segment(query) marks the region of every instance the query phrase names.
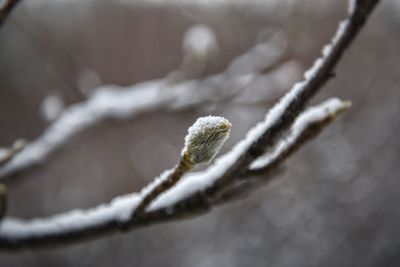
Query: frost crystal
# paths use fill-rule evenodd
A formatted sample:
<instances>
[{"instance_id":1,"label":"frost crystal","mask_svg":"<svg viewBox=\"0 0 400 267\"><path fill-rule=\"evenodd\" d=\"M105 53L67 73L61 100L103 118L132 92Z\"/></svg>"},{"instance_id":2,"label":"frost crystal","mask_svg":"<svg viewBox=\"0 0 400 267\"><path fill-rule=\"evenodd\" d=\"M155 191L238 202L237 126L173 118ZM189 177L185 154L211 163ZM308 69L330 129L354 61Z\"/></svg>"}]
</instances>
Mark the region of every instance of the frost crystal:
<instances>
[{"instance_id":1,"label":"frost crystal","mask_svg":"<svg viewBox=\"0 0 400 267\"><path fill-rule=\"evenodd\" d=\"M182 155L187 155L191 162L191 163L196 164L210 161L216 154L229 135L231 124L228 120L222 117L210 116L198 118L194 124L188 129L188 133L185 139L185 146L182 151Z\"/></svg>"}]
</instances>

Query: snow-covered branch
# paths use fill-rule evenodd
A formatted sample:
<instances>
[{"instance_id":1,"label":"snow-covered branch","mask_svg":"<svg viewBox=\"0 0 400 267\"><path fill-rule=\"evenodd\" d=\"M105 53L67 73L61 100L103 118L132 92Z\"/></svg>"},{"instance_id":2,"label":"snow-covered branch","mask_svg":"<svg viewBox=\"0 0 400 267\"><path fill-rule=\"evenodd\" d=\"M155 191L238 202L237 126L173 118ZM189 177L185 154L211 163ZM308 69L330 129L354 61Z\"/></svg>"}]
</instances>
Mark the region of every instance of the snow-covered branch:
<instances>
[{"instance_id":1,"label":"snow-covered branch","mask_svg":"<svg viewBox=\"0 0 400 267\"><path fill-rule=\"evenodd\" d=\"M52 153L61 147L73 137L88 128L107 119L130 119L145 113L160 109L173 110L179 110L196 106L203 106L209 103L214 103L239 95L248 87L254 87L253 83L259 84L259 78L270 78L274 84L274 75L279 76L279 73L263 74L259 73L272 65L277 68L276 64L284 54L286 50L282 36L278 40L274 39L260 46L259 44L234 60L227 70L219 74L203 79L186 80L177 83L171 82L171 74L164 79L149 81L123 88L115 86L103 86L96 89L87 101L73 105L64 110L52 124L35 140L27 144L26 148L9 162L0 168L0 178L4 178L16 172L30 167L43 161ZM258 62L257 66L248 66L251 62L243 59L259 51L274 55L262 64ZM252 68L250 72L237 74L236 69L245 67ZM291 61L281 66L283 71L290 67ZM279 84L280 87L286 87L286 84ZM291 81L290 77L285 81ZM261 83L266 85L268 81Z\"/></svg>"},{"instance_id":2,"label":"snow-covered branch","mask_svg":"<svg viewBox=\"0 0 400 267\"><path fill-rule=\"evenodd\" d=\"M152 203L149 210L158 210L172 206L179 206L182 200L186 201L193 195L201 194L207 199L206 203L219 202L220 194L230 187L235 185L239 176L246 179L263 174L267 175L266 168L269 172L294 152L302 144L314 137L326 126L333 121L336 115L349 107L349 102L340 100L336 98L332 98L315 107L310 108L299 116L291 128L288 137L280 141L270 152L254 161L244 170L234 175L232 183L222 187L217 182L231 166L235 164L236 160L244 151L247 146L257 140L257 134L269 121L266 119L250 130L245 138L236 144L232 150L220 157L216 159L215 163L203 171L189 174L171 190L166 192ZM214 191L217 192L213 194L207 193Z\"/></svg>"},{"instance_id":3,"label":"snow-covered branch","mask_svg":"<svg viewBox=\"0 0 400 267\"><path fill-rule=\"evenodd\" d=\"M183 176L175 186L161 194L158 198L151 202L145 212L138 214L134 212L148 192L152 190L168 173L164 173L139 193L119 197L110 202L88 210L78 210L44 219L24 220L5 218L0 225L0 247L6 249L19 249L25 247L42 246L48 244L63 244L97 236L110 232L121 230L126 230L159 222L173 220L207 211L215 204L220 203L227 189L232 188L238 180L250 179L255 175L263 174L268 177L268 172L273 170L272 165L278 165L308 139L314 136L326 125L333 120L338 113L348 107L350 103L333 99L311 109L303 111L311 97L332 77L333 71L344 51L354 39L362 27L378 0L358 0L348 18L340 24L336 34L331 43L324 48L322 56L306 74L303 82L298 83L270 110L265 119L248 132L245 138L241 141L229 152L215 160L213 164L204 170Z\"/></svg>"},{"instance_id":4,"label":"snow-covered branch","mask_svg":"<svg viewBox=\"0 0 400 267\"><path fill-rule=\"evenodd\" d=\"M379 0L358 0L355 9L348 18L340 23L335 35L330 43L325 46L322 52L322 56L316 60L312 68L305 73L305 78L302 82L296 83L290 91L282 98L278 104L274 106L268 114L265 123L258 128L253 134L257 135L256 141L250 144L245 144L247 146L237 159L233 165L229 167L219 179L215 182L222 187L232 182L233 177L244 170L249 164L274 146L285 131L289 128L296 118L303 110L308 102L325 84L333 75L334 69L344 52L357 35L365 23L367 18ZM210 195L215 192L209 192Z\"/></svg>"},{"instance_id":5,"label":"snow-covered branch","mask_svg":"<svg viewBox=\"0 0 400 267\"><path fill-rule=\"evenodd\" d=\"M28 221L6 218L0 225L0 247L6 249L16 249L30 246L77 241L109 232L155 223L160 221L176 219L208 210L213 202L221 203L221 199L210 198L206 196L206 190L215 187L215 181L226 168L226 164L237 156L244 144L254 141L255 135L249 135L244 139L234 149L218 159L212 166L203 171L192 173L186 176L172 188L164 193L150 205L146 212L135 215L136 208L142 203L144 198L171 175L170 169L164 172L140 192L115 198L109 203L87 210L76 210L59 215L44 219L36 219ZM332 99L316 107L311 108L299 117L292 129L292 133L283 145L279 145L271 153L269 164L275 162L282 152L292 148L303 134L308 132L317 125L325 125L332 120L337 113L347 107L347 102L343 102L337 99ZM225 192L226 188L218 188L221 193ZM253 175L246 175L243 179L249 179Z\"/></svg>"},{"instance_id":6,"label":"snow-covered branch","mask_svg":"<svg viewBox=\"0 0 400 267\"><path fill-rule=\"evenodd\" d=\"M306 142L310 140L320 133L323 129L325 127L335 119L337 115L338 115L350 107L351 103L347 101L342 101L336 98L332 98L320 104L320 105L309 108L298 117L293 125L289 134L286 138L282 138L270 154L269 152L253 161L245 176L260 175L266 173L292 154Z\"/></svg>"},{"instance_id":7,"label":"snow-covered branch","mask_svg":"<svg viewBox=\"0 0 400 267\"><path fill-rule=\"evenodd\" d=\"M248 192L253 188L261 183L265 183L276 177L283 170L280 166L283 162L309 141L313 139L341 113L346 110L352 105L347 101L342 101L336 98L332 98L319 105L309 108L299 116L291 127L288 135L280 140L276 146L268 153L253 161L249 167L230 187L223 191L217 202L218 203L229 201L233 198L237 198Z\"/></svg>"}]
</instances>

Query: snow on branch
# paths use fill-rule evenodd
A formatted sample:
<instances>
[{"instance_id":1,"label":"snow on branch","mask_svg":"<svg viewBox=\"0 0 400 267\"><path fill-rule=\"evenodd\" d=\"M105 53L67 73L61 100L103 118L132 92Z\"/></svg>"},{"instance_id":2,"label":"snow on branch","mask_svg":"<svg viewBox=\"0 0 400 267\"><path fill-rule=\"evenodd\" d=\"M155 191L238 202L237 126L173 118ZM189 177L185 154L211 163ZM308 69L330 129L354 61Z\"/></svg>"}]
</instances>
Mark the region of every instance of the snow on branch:
<instances>
[{"instance_id":1,"label":"snow on branch","mask_svg":"<svg viewBox=\"0 0 400 267\"><path fill-rule=\"evenodd\" d=\"M107 232L126 229L159 221L179 218L184 215L189 215L205 210L208 204L217 200L200 197L197 202L193 202L193 196L203 195L208 188L213 188L218 170L223 170L227 158L231 158L238 150L232 150L214 163L212 167L200 172L190 174L186 176L168 191L164 190L163 194L151 204L147 212L139 213L139 216L134 216L136 209L145 198L171 176L173 170L168 170L163 173L139 193L132 194L118 197L109 203L87 210L76 210L44 219L34 219L29 221L7 218L0 224L0 248L7 249L17 249L26 246L42 245L81 240ZM331 121L338 112L348 105L337 99L332 99L316 107L312 108L299 117L292 130L292 137L287 140L285 148L291 147L296 139L309 130L311 126L329 119ZM279 155L278 151L284 151L283 146L278 146L272 154L276 159ZM248 142L253 137L249 135L242 143Z\"/></svg>"},{"instance_id":2,"label":"snow on branch","mask_svg":"<svg viewBox=\"0 0 400 267\"><path fill-rule=\"evenodd\" d=\"M330 44L324 47L322 56L319 58L310 70L306 72L304 81L295 84L291 90L282 98L278 104L274 106L268 114L265 123L258 128L255 132L257 136L256 141L250 144L237 159L235 162L216 182L222 187L230 183L237 173L243 171L249 164L274 146L279 138L290 126L296 118L303 110L308 102L325 84L333 75L334 69L344 52L357 35L365 23L367 18L379 0L360 0L356 2L356 9L350 14L348 18L340 23L335 35ZM209 192L210 195L216 192Z\"/></svg>"},{"instance_id":3,"label":"snow on branch","mask_svg":"<svg viewBox=\"0 0 400 267\"><path fill-rule=\"evenodd\" d=\"M253 73L242 75L232 75L229 66L225 72L200 80L188 80L177 83L171 83L169 75L164 79L149 81L123 88L115 86L104 86L97 88L87 101L73 105L63 110L56 120L35 140L27 144L26 148L9 162L0 168L0 179L44 161L48 156L63 145L80 132L107 119L130 119L141 114L159 109L176 110L213 103L230 98L240 93L253 82L257 82L257 78L269 76L266 74L260 74L259 71L276 64L279 56L285 54L285 48L280 47L274 40L265 51L275 54L275 60L268 61L254 69ZM251 49L246 53L252 53L257 47ZM238 64L234 58L234 64Z\"/></svg>"},{"instance_id":4,"label":"snow on branch","mask_svg":"<svg viewBox=\"0 0 400 267\"><path fill-rule=\"evenodd\" d=\"M281 163L288 158L309 141L316 137L323 129L333 122L336 117L351 106L350 102L346 101L342 101L336 98L332 98L319 105L309 108L298 117L292 126L287 137L280 140L276 146L269 152L252 162L249 167L230 187L223 191L219 198L215 201L218 204L237 198L250 191L261 183L265 183L276 177L284 169L280 167Z\"/></svg>"},{"instance_id":5,"label":"snow on branch","mask_svg":"<svg viewBox=\"0 0 400 267\"><path fill-rule=\"evenodd\" d=\"M298 117L293 125L289 134L286 138L282 138L270 154L269 152L253 161L247 173L249 175L261 174L268 171L273 166L277 164L277 162L282 160L292 153L305 142L311 139L316 135L328 124L334 120L336 116L350 107L351 103L347 101L342 101L337 98L332 98L316 106L309 108Z\"/></svg>"},{"instance_id":6,"label":"snow on branch","mask_svg":"<svg viewBox=\"0 0 400 267\"><path fill-rule=\"evenodd\" d=\"M166 192L162 195L150 205L149 210L158 210L175 205L182 200L198 193L213 189L219 192L224 191L225 188L218 188L214 189L217 185L216 181L228 170L230 166L234 165L237 159L246 147L251 143L257 140L257 133L269 120L265 120L249 131L246 137L241 141L230 151L221 157L216 159L215 163L205 170L200 172L189 174L171 190ZM317 106L311 108L301 114L291 128L291 133L288 138L283 140L269 153L253 162L245 172L246 176L257 175L279 157L283 155L290 148L297 146L306 133L312 137L318 133L317 129L321 129L334 119L337 114L349 107L348 102L333 98ZM209 202L212 201L213 196L207 196ZM311 136L311 131L316 133ZM234 176L237 178L238 174Z\"/></svg>"},{"instance_id":7,"label":"snow on branch","mask_svg":"<svg viewBox=\"0 0 400 267\"><path fill-rule=\"evenodd\" d=\"M97 236L119 230L127 230L141 226L147 226L153 223L179 219L186 216L197 215L208 210L215 204L220 203L224 192L231 187L240 179L250 179L255 175L261 175L257 171L263 170L262 176L269 176L264 170L275 163L279 163L293 152L302 144L335 118L336 114L348 107L349 103L336 99L330 100L316 107L303 112L308 101L332 76L334 68L345 50L354 39L362 27L378 0L358 0L354 10L346 21L342 22L328 49L324 49L323 55L319 61L306 76L304 81L295 85L267 115L265 119L248 132L245 138L241 141L229 152L219 158L210 166L204 170L196 173L191 173L181 178L175 186L164 192L151 202L146 210L142 213L135 213L135 210L146 194L151 191L171 173L167 171L139 193L119 197L108 203L92 209L75 211L42 219L22 220L5 217L0 224L0 248L7 249L16 249L53 244L63 244Z\"/></svg>"}]
</instances>

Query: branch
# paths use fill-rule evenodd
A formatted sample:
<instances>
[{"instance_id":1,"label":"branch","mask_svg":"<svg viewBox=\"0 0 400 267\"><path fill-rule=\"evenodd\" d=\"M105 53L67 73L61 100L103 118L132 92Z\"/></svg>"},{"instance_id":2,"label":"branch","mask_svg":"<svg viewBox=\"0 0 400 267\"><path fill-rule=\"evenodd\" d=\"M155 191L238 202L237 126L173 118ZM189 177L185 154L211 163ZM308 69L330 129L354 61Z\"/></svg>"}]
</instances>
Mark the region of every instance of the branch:
<instances>
[{"instance_id":1,"label":"branch","mask_svg":"<svg viewBox=\"0 0 400 267\"><path fill-rule=\"evenodd\" d=\"M337 116L346 110L351 106L350 102L340 100L336 98L332 98L316 106L309 108L298 117L292 127L289 135L281 140L273 149L270 153L264 155L253 162L250 166L232 186L223 192L219 198L218 202L225 202L239 197L250 191L261 183L265 183L270 181L282 172L281 164L294 153L308 142L315 138L322 130L335 120Z\"/></svg>"},{"instance_id":2,"label":"branch","mask_svg":"<svg viewBox=\"0 0 400 267\"><path fill-rule=\"evenodd\" d=\"M196 215L207 211L215 204L219 203L224 192L235 184L238 178L244 179L246 173L260 171L260 168L267 168L275 160L264 160L268 158L283 159L297 149L296 144L304 144L300 137L307 136L306 132L310 133L313 125L323 125L333 119L335 114L347 107L349 103L336 100L329 101L319 108L315 108L311 115L307 112L300 115L308 101L332 76L333 70L344 51L360 30L378 0L358 0L347 21L342 22L331 44L325 47L321 59L317 60L312 69L306 73L304 81L295 85L267 115L265 120L249 131L246 137L241 141L229 152L215 161L212 165L203 171L184 176L174 187L160 195L157 199L151 202L144 213L136 214L135 209L140 204L149 188L153 187L159 178L139 193L119 197L108 203L86 211L78 210L45 219L37 219L25 221L11 218L5 218L0 225L0 247L6 249L17 249L54 244L64 244L98 236L106 233L146 226L158 222L174 220L184 217ZM292 134L299 136L292 142L286 140L287 147L283 149L279 139L291 126ZM263 159L258 159L266 152Z\"/></svg>"},{"instance_id":3,"label":"branch","mask_svg":"<svg viewBox=\"0 0 400 267\"><path fill-rule=\"evenodd\" d=\"M316 60L312 68L305 73L305 80L294 85L290 92L285 95L278 104L274 106L268 114L264 125L259 127L253 134L257 136L256 142L245 144L244 151L240 155L230 167L216 183L216 188L223 187L231 182L237 174L243 171L254 160L263 154L275 144L283 132L287 130L312 97L318 92L333 75L333 70L345 51L364 25L368 17L379 0L358 0L354 5L354 9L349 18L340 23L337 31L330 44L324 47L322 57ZM207 193L212 195L217 193L211 190Z\"/></svg>"},{"instance_id":4,"label":"branch","mask_svg":"<svg viewBox=\"0 0 400 267\"><path fill-rule=\"evenodd\" d=\"M4 24L6 20L9 16L13 10L17 5L20 1L21 0L4 0L0 2L0 27Z\"/></svg>"},{"instance_id":5,"label":"branch","mask_svg":"<svg viewBox=\"0 0 400 267\"><path fill-rule=\"evenodd\" d=\"M107 86L99 87L87 101L73 105L63 111L55 122L49 126L40 137L29 143L23 151L4 166L0 166L0 180L12 174L30 167L43 161L55 151L61 147L77 134L107 119L130 119L136 116L159 109L174 110L179 110L216 102L231 98L240 93L245 88L257 82L257 78L269 76L258 74L264 69L273 65L280 60L279 56L285 52L285 48L279 47L280 42L271 42L263 46L264 52L271 53L275 56L268 60L264 64L253 68L251 73L239 74L233 71L243 64L243 56L255 54L254 50L260 50L258 45L232 61L226 71L202 80L189 80L172 84L168 78L140 83L129 87L123 88L115 86Z\"/></svg>"},{"instance_id":6,"label":"branch","mask_svg":"<svg viewBox=\"0 0 400 267\"><path fill-rule=\"evenodd\" d=\"M117 197L109 203L87 210L76 210L63 214L43 219L37 219L25 221L6 217L0 226L0 249L20 249L26 247L31 247L60 244L75 242L117 231L124 231L159 222L174 220L189 216L198 215L209 210L213 204L220 204L231 200L225 196L228 190L221 190L221 198L217 199L207 198L204 192L209 188L213 188L218 170L223 169L226 159L232 156L232 151L215 162L211 169L187 175L171 189L163 194L151 204L147 210L140 213L135 213L146 196L171 176L171 170L166 171L157 178L139 193ZM335 115L348 104L337 99L332 99L302 114L294 125L292 138L288 138L291 142L286 142L286 150L279 147L273 154L275 159L280 158L280 154L276 152L289 150L294 152L293 146L298 144L301 137L317 125L326 126L325 122L333 120ZM253 138L248 136L243 142ZM252 178L248 174L245 179Z\"/></svg>"},{"instance_id":7,"label":"branch","mask_svg":"<svg viewBox=\"0 0 400 267\"><path fill-rule=\"evenodd\" d=\"M260 157L254 161L252 163L244 175L247 176L262 175L268 173L269 171L277 166L296 151L307 142L311 140L315 137L341 113L351 107L351 103L347 101L342 101L336 98L329 99L331 100L326 101L319 105L308 109L299 116L293 125L289 136L280 141L274 149L273 152Z\"/></svg>"},{"instance_id":8,"label":"branch","mask_svg":"<svg viewBox=\"0 0 400 267\"><path fill-rule=\"evenodd\" d=\"M150 210L158 210L166 207L177 206L185 206L191 202L191 198L198 199L205 198L208 205L221 201L221 192L226 192L226 190L235 186L236 182L242 183L245 180L261 175L267 177L276 170L283 161L296 151L296 149L305 144L309 140L314 137L338 115L349 107L349 102L333 98L319 105L309 109L298 117L291 128L291 132L287 138L276 145L272 151L250 164L247 169L240 173L236 174L234 181L225 187L219 187L218 181L234 161L238 154L246 143L257 141L257 136L253 134L256 131L267 121L260 122L257 126L250 130L245 139L241 141L230 151L216 160L214 164L202 172L193 173L188 175L171 190L161 196L150 206ZM212 195L208 194L209 191L215 191L219 194ZM186 204L179 203L183 200Z\"/></svg>"}]
</instances>

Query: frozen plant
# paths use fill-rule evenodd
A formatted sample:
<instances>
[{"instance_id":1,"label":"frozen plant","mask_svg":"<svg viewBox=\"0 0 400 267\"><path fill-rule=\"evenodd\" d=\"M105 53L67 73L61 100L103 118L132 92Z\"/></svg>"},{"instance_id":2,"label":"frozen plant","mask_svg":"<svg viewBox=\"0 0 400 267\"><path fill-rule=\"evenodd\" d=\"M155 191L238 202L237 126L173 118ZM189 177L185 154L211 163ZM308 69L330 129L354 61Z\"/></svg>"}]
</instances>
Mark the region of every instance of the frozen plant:
<instances>
[{"instance_id":1,"label":"frozen plant","mask_svg":"<svg viewBox=\"0 0 400 267\"><path fill-rule=\"evenodd\" d=\"M222 117L209 116L198 118L194 124L188 129L188 133L185 138L185 145L182 151L182 156L188 164L192 165L210 161L217 153L223 144L229 136L231 124L228 120Z\"/></svg>"},{"instance_id":2,"label":"frozen plant","mask_svg":"<svg viewBox=\"0 0 400 267\"><path fill-rule=\"evenodd\" d=\"M185 138L185 144L182 150L180 161L172 170L165 172L165 175L161 175L160 178L159 183L147 192L145 194L143 199L136 209L135 213L142 213L149 204L161 194L175 185L186 172L194 168L197 164L204 163L208 163L216 155L223 144L229 136L231 124L228 120L222 117L212 116L198 118L194 124L188 129L188 133Z\"/></svg>"}]
</instances>

